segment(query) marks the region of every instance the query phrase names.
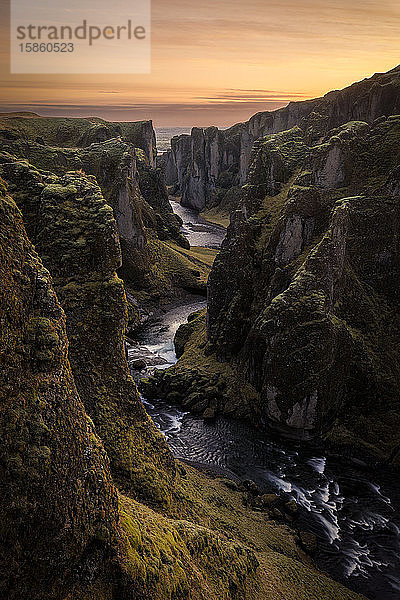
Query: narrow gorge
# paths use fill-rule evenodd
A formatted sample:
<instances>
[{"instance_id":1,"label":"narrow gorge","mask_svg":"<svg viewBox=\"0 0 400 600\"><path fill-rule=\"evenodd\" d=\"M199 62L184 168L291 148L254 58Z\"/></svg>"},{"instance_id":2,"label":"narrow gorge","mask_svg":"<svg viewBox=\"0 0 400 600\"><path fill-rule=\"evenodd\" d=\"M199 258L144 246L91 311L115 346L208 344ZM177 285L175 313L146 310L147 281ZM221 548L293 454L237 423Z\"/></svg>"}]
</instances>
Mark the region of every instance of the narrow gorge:
<instances>
[{"instance_id":1,"label":"narrow gorge","mask_svg":"<svg viewBox=\"0 0 400 600\"><path fill-rule=\"evenodd\" d=\"M0 115L0 261L1 511L0 596L12 600L362 600L397 600L400 588L400 400L399 309L400 253L400 71L399 67L318 99L291 103L286 108L259 114L228 129L200 128L171 139L170 148L160 154L152 122L111 122L98 118L41 117L32 113Z\"/></svg>"}]
</instances>

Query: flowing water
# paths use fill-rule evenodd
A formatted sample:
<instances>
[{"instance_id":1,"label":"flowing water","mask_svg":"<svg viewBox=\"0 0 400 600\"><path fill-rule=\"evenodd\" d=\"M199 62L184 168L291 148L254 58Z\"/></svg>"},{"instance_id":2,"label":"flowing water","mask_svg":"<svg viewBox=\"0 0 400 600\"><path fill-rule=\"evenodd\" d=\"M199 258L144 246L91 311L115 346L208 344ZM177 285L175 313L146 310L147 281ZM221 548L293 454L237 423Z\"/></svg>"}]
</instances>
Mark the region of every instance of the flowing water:
<instances>
[{"instance_id":1,"label":"flowing water","mask_svg":"<svg viewBox=\"0 0 400 600\"><path fill-rule=\"evenodd\" d=\"M275 441L246 424L221 417L213 423L206 423L200 418L160 401L148 402L143 398L146 409L160 430L164 433L173 452L176 457L200 463L206 463L232 472L241 479L253 479L263 491L277 492L297 501L300 507L300 515L297 525L300 529L313 532L318 538L318 566L343 583L375 600L400 600L400 487L390 474L380 470L374 471L351 457L327 454L322 445L308 446ZM180 323L185 322L190 313L205 306L204 300L193 297L147 323L128 352L130 362L144 355L149 369L168 367L176 361L173 345L173 335ZM186 235L196 234L196 226L205 224L195 216L173 202L174 209L183 217ZM202 239L205 245L207 235L213 236L213 226L208 225L209 231ZM221 233L216 227L215 234L220 237Z\"/></svg>"},{"instance_id":2,"label":"flowing water","mask_svg":"<svg viewBox=\"0 0 400 600\"><path fill-rule=\"evenodd\" d=\"M191 246L200 246L210 248L219 248L225 236L226 232L225 228L208 222L200 216L192 209L181 206L177 201L171 201L171 204L175 213L183 220L182 232L188 240Z\"/></svg>"}]
</instances>

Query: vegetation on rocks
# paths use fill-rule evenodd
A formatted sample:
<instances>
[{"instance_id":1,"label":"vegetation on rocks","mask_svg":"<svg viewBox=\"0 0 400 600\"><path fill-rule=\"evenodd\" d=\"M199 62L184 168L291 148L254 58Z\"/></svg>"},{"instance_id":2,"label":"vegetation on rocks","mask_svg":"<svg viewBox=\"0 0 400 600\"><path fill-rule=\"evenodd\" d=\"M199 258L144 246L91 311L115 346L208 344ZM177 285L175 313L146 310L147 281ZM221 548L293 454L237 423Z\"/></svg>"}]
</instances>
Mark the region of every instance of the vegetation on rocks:
<instances>
[{"instance_id":1,"label":"vegetation on rocks","mask_svg":"<svg viewBox=\"0 0 400 600\"><path fill-rule=\"evenodd\" d=\"M41 117L33 113L2 113L0 117L1 138L11 141L19 140L21 144L34 141L41 146L53 146L61 148L68 148L87 147L94 143L104 142L113 138L120 138L133 144L144 152L149 162L153 165L156 151L155 144L155 136L151 121L127 122L109 122L97 117L85 118Z\"/></svg>"},{"instance_id":2,"label":"vegetation on rocks","mask_svg":"<svg viewBox=\"0 0 400 600\"><path fill-rule=\"evenodd\" d=\"M81 578L98 576L117 531L118 503L108 464L108 458L78 395L68 360L68 346L64 313L57 300L49 273L44 267L26 236L21 214L1 182L0 203L0 264L2 285L0 295L1 328L0 333L1 355L0 381L2 393L1 422L1 596L12 599L65 597Z\"/></svg>"},{"instance_id":3,"label":"vegetation on rocks","mask_svg":"<svg viewBox=\"0 0 400 600\"><path fill-rule=\"evenodd\" d=\"M178 332L177 344L183 354L173 370L158 374L145 385L146 392L176 399L200 414L209 408L225 414L246 415L256 424L264 424L287 436L304 440L326 433L334 443L347 445L398 465L400 440L397 434L400 412L398 393L400 371L396 340L399 329L398 296L398 181L400 118L394 115L371 123L352 121L330 131L312 145L299 127L262 138L254 145L248 183L242 189L242 209L233 213L227 236L209 277L207 323L186 326ZM210 393L210 383L218 375L218 387Z\"/></svg>"},{"instance_id":4,"label":"vegetation on rocks","mask_svg":"<svg viewBox=\"0 0 400 600\"><path fill-rule=\"evenodd\" d=\"M27 217L34 203L32 191L36 185L35 227L32 240L45 265L54 276L55 289L67 316L67 331L70 343L70 360L79 394L103 441L110 458L114 476L118 478L138 496L157 503L168 503L175 470L172 458L164 440L150 420L141 403L134 383L130 376L125 358L124 337L128 314L123 282L118 278L115 271L121 264L121 254L116 224L111 207L106 203L99 188L91 178L79 173L72 173L59 177L43 174L23 162L3 162L4 175L19 189L18 197L23 214L29 197Z\"/></svg>"},{"instance_id":5,"label":"vegetation on rocks","mask_svg":"<svg viewBox=\"0 0 400 600\"><path fill-rule=\"evenodd\" d=\"M88 137L77 132L86 132L97 126L85 119L65 119L66 138L61 135L63 128L60 120L26 116L14 117L10 114L1 121L0 136L2 151L3 175L7 180L7 174L12 169L7 163L22 163L21 159L26 159L33 168L60 176L72 171L82 173L95 178L107 203L112 207L116 221L123 259L118 271L124 282L128 293L131 327L135 327L139 322L138 301L156 305L181 295L188 288L201 291L204 285L197 282L190 266L175 253L170 252L168 245L171 241L188 251L188 243L180 231L181 221L173 212L168 199L168 193L160 170L154 168L152 159L154 131L146 124L101 122L105 129L101 135ZM157 267L161 256L164 262L173 263L170 278ZM17 197L21 193L16 185L12 192ZM183 277L174 277L176 270L181 273ZM46 132L45 140L38 134Z\"/></svg>"},{"instance_id":6,"label":"vegetation on rocks","mask_svg":"<svg viewBox=\"0 0 400 600\"><path fill-rule=\"evenodd\" d=\"M343 600L361 598L315 570L292 531L270 519L268 512L260 512L243 504L244 492L232 482L213 480L187 466L175 465L163 438L145 416L121 351L121 326L126 310L122 285L112 270L119 259L118 246L108 238L108 254L96 236L97 228L105 226L110 235L117 230L112 215L95 183L83 175L68 174L61 178L51 176L51 183L42 180L40 215L37 225L37 245L49 267L56 273L54 284L66 313L60 306L51 277L27 237L21 213L0 181L0 266L2 282L0 298L1 387L3 394L0 418L2 507L0 579L1 594L12 600L102 600L114 598L192 599L213 598L261 600L273 580L272 600L289 591L299 570L307 581L307 588L316 597ZM58 265L57 258L81 233L84 224L86 244L78 244L74 250L81 253L81 270L74 261ZM56 223L55 207L63 217L64 235L59 235L59 246L43 232ZM86 271L89 247L95 239L103 252L104 263L94 254L94 271ZM167 491L160 486L172 468L177 473ZM157 493L169 497L169 503L157 501ZM93 411L94 423L84 410Z\"/></svg>"}]
</instances>

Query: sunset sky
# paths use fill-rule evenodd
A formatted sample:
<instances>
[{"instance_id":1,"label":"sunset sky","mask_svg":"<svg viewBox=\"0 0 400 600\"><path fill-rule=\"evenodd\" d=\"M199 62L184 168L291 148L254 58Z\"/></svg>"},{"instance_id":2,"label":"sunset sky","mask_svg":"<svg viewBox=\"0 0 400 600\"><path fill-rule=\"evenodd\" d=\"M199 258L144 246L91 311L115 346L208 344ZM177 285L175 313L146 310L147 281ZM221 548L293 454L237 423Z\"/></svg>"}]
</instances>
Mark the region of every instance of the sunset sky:
<instances>
[{"instance_id":1,"label":"sunset sky","mask_svg":"<svg viewBox=\"0 0 400 600\"><path fill-rule=\"evenodd\" d=\"M248 118L257 111L274 109L294 100L316 97L332 89L341 88L376 72L389 70L400 63L400 2L396 0L185 0L152 0L152 72L148 75L9 75L8 1L1 0L2 45L1 50L1 111L30 110L42 115L99 116L112 120L135 120L152 118L156 126L229 125Z\"/></svg>"}]
</instances>

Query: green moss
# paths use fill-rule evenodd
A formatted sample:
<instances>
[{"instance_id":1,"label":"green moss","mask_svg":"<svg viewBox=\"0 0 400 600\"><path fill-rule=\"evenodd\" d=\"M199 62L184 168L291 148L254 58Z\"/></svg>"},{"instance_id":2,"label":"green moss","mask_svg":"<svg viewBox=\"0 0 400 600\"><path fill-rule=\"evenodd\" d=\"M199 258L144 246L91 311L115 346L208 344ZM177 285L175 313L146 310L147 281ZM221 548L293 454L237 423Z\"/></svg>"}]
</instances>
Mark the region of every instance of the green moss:
<instances>
[{"instance_id":1,"label":"green moss","mask_svg":"<svg viewBox=\"0 0 400 600\"><path fill-rule=\"evenodd\" d=\"M67 316L67 330L70 344L69 357L78 391L87 411L91 416L109 454L113 471L117 480L129 488L132 494L154 504L168 505L175 472L174 461L164 439L152 423L142 405L135 385L129 374L125 355L124 336L128 318L128 309L123 282L116 275L115 270L120 264L120 249L116 225L111 207L106 203L100 189L93 180L81 173L68 173L60 178L52 176L51 182L28 164L8 162L6 167L9 180L20 189L21 205L27 216L34 214L33 239L46 267L54 274L56 291ZM50 324L42 319L33 319L28 329L26 350L30 357L32 368L43 371L53 369L59 359L57 337ZM38 177L41 184L35 188Z\"/></svg>"},{"instance_id":2,"label":"green moss","mask_svg":"<svg viewBox=\"0 0 400 600\"><path fill-rule=\"evenodd\" d=\"M181 403L194 412L202 414L209 405L221 413L257 419L257 412L253 410L257 406L258 394L254 387L246 381L243 373L232 364L220 361L207 342L205 329L206 309L199 313L197 318L190 322L185 342L183 355L174 366L166 370L156 372L154 376L148 380L143 380L142 384L146 397L152 398L159 397L164 398L170 402Z\"/></svg>"},{"instance_id":3,"label":"green moss","mask_svg":"<svg viewBox=\"0 0 400 600\"><path fill-rule=\"evenodd\" d=\"M262 224L261 234L258 238L257 242L257 246L260 252L267 247L271 239L273 233L276 227L286 205L289 191L295 179L296 175L293 175L289 182L283 186L280 192L274 196L267 196L264 200L260 209L251 219L257 224Z\"/></svg>"},{"instance_id":4,"label":"green moss","mask_svg":"<svg viewBox=\"0 0 400 600\"><path fill-rule=\"evenodd\" d=\"M150 253L152 266L148 276L149 282L153 281L153 288L154 292L160 291L160 288L172 290L174 286L190 292L204 294L206 283L212 262L216 253L215 251L203 251L198 249L184 250L175 244L162 242L154 237L149 240Z\"/></svg>"},{"instance_id":5,"label":"green moss","mask_svg":"<svg viewBox=\"0 0 400 600\"><path fill-rule=\"evenodd\" d=\"M210 599L231 598L232 581L236 581L237 598L243 598L247 577L254 575L256 563L253 553L242 546L229 541L221 534L217 534L201 526L193 524L187 521L167 519L123 497L120 497L121 517L121 524L127 540L124 549L126 558L123 562L124 568L131 578L148 591L153 599L179 599L187 598L200 599L206 588Z\"/></svg>"},{"instance_id":6,"label":"green moss","mask_svg":"<svg viewBox=\"0 0 400 600\"><path fill-rule=\"evenodd\" d=\"M153 152L154 133L150 122L143 121L122 123L123 122L108 122L96 117L85 118L39 117L33 113L21 115L11 113L1 115L0 122L3 132L8 132L4 139L9 140L12 135L17 139L37 141L39 146L47 146L75 148L88 146L93 143L100 142L120 137L131 143L135 144L145 153L147 161L154 158L149 154Z\"/></svg>"},{"instance_id":7,"label":"green moss","mask_svg":"<svg viewBox=\"0 0 400 600\"><path fill-rule=\"evenodd\" d=\"M55 197L61 200L65 200L70 197L76 195L78 190L74 185L70 184L64 186L60 184L49 184L43 191L44 197Z\"/></svg>"},{"instance_id":8,"label":"green moss","mask_svg":"<svg viewBox=\"0 0 400 600\"><path fill-rule=\"evenodd\" d=\"M1 456L3 493L0 500L2 517L0 530L3 579L1 586L2 594L11 599L25 597L47 600L63 595L71 570L84 571L82 556L87 556L94 570L99 569L117 533L117 499L102 445L87 419L75 386L67 356L68 344L65 328L65 316L56 297L50 276L27 238L20 213L11 198L2 195L0 201L0 311L3 319L0 334L0 387L2 394L1 421ZM98 529L100 508L103 530L108 532L107 539L93 552L93 537ZM80 585L80 575L68 585L72 588ZM49 555L57 556L57 560L49 560Z\"/></svg>"},{"instance_id":9,"label":"green moss","mask_svg":"<svg viewBox=\"0 0 400 600\"><path fill-rule=\"evenodd\" d=\"M278 524L265 512L255 511L244 505L241 491L229 489L222 479L209 477L184 464L181 468L185 475L181 480L175 494L175 502L169 507L169 517L162 516L120 495L121 524L125 539L121 547L123 568L141 589L145 589L153 600L188 598L198 600L206 593L209 600L241 598L248 600L277 600L283 597L295 598L297 593L303 598L324 598L332 600L354 600L362 598L314 569L311 560L301 551L297 537L287 526Z\"/></svg>"},{"instance_id":10,"label":"green moss","mask_svg":"<svg viewBox=\"0 0 400 600\"><path fill-rule=\"evenodd\" d=\"M59 352L60 343L59 335L56 327L52 321L43 317L35 317L29 321L26 336L26 349L30 354L32 365L33 368L44 369L48 366L51 366L63 357Z\"/></svg>"}]
</instances>

